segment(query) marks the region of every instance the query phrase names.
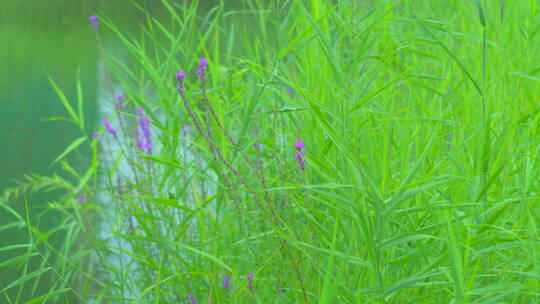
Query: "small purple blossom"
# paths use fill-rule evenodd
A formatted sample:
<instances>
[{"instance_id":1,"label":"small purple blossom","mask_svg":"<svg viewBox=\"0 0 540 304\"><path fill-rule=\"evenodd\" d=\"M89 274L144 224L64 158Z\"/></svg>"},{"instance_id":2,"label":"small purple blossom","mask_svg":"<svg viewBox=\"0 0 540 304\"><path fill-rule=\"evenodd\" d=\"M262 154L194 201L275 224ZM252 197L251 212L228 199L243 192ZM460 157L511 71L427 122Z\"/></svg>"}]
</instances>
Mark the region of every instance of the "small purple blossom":
<instances>
[{"instance_id":1,"label":"small purple blossom","mask_svg":"<svg viewBox=\"0 0 540 304\"><path fill-rule=\"evenodd\" d=\"M89 21L91 21L90 24L91 27L96 28L100 25L99 24L97 21L97 16L95 15L90 15L88 18Z\"/></svg>"},{"instance_id":2,"label":"small purple blossom","mask_svg":"<svg viewBox=\"0 0 540 304\"><path fill-rule=\"evenodd\" d=\"M231 278L227 275L226 274L222 274L221 276L224 281L223 286L224 289L228 290L230 287Z\"/></svg>"},{"instance_id":3,"label":"small purple blossom","mask_svg":"<svg viewBox=\"0 0 540 304\"><path fill-rule=\"evenodd\" d=\"M252 281L255 276L253 273L249 273L246 278L248 281L248 288L251 289L253 288L253 281Z\"/></svg>"},{"instance_id":4,"label":"small purple blossom","mask_svg":"<svg viewBox=\"0 0 540 304\"><path fill-rule=\"evenodd\" d=\"M184 71L178 71L175 76L178 83L177 91L181 93L183 93L183 86L184 78L188 76L187 75Z\"/></svg>"},{"instance_id":5,"label":"small purple blossom","mask_svg":"<svg viewBox=\"0 0 540 304\"><path fill-rule=\"evenodd\" d=\"M109 121L104 119L103 124L106 128L107 131L114 135L116 135L116 130L111 126Z\"/></svg>"},{"instance_id":6,"label":"small purple blossom","mask_svg":"<svg viewBox=\"0 0 540 304\"><path fill-rule=\"evenodd\" d=\"M294 92L294 90L290 88L288 88L284 91L288 94L293 94Z\"/></svg>"},{"instance_id":7,"label":"small purple blossom","mask_svg":"<svg viewBox=\"0 0 540 304\"><path fill-rule=\"evenodd\" d=\"M126 106L122 103L117 103L116 106L118 108L123 108Z\"/></svg>"},{"instance_id":8,"label":"small purple blossom","mask_svg":"<svg viewBox=\"0 0 540 304\"><path fill-rule=\"evenodd\" d=\"M295 154L296 161L297 161L300 166L300 168L303 172L305 168L305 158L304 160L305 152L302 150L306 147L305 146L303 142L300 138L298 138L295 145L292 146L298 151Z\"/></svg>"},{"instance_id":9,"label":"small purple blossom","mask_svg":"<svg viewBox=\"0 0 540 304\"><path fill-rule=\"evenodd\" d=\"M204 57L200 57L202 58L199 61L199 66L200 68L196 70L195 74L197 74L197 77L202 80L206 80L205 78L207 70L208 70L208 62Z\"/></svg>"},{"instance_id":10,"label":"small purple blossom","mask_svg":"<svg viewBox=\"0 0 540 304\"><path fill-rule=\"evenodd\" d=\"M99 137L99 133L98 132L93 132L92 137L94 139L100 138Z\"/></svg>"},{"instance_id":11,"label":"small purple blossom","mask_svg":"<svg viewBox=\"0 0 540 304\"><path fill-rule=\"evenodd\" d=\"M152 144L151 137L150 124L148 120L144 116L144 111L141 107L137 109L137 114L139 117L139 121L141 130L136 130L136 136L137 146L141 151L146 153L151 154Z\"/></svg>"},{"instance_id":12,"label":"small purple blossom","mask_svg":"<svg viewBox=\"0 0 540 304\"><path fill-rule=\"evenodd\" d=\"M88 199L85 195L81 193L80 195L79 193L78 199L78 203L81 204L82 204L88 201Z\"/></svg>"},{"instance_id":13,"label":"small purple blossom","mask_svg":"<svg viewBox=\"0 0 540 304\"><path fill-rule=\"evenodd\" d=\"M187 75L184 71L180 71L176 73L176 79L179 83L183 82L183 79L188 76Z\"/></svg>"},{"instance_id":14,"label":"small purple blossom","mask_svg":"<svg viewBox=\"0 0 540 304\"><path fill-rule=\"evenodd\" d=\"M295 145L292 146L297 150L300 151L305 148L305 146L302 140L298 138Z\"/></svg>"},{"instance_id":15,"label":"small purple blossom","mask_svg":"<svg viewBox=\"0 0 540 304\"><path fill-rule=\"evenodd\" d=\"M189 295L188 300L191 303L195 304L199 304L199 301L193 296L195 295Z\"/></svg>"},{"instance_id":16,"label":"small purple blossom","mask_svg":"<svg viewBox=\"0 0 540 304\"><path fill-rule=\"evenodd\" d=\"M114 97L119 101L122 101L125 97L123 94L119 94Z\"/></svg>"}]
</instances>

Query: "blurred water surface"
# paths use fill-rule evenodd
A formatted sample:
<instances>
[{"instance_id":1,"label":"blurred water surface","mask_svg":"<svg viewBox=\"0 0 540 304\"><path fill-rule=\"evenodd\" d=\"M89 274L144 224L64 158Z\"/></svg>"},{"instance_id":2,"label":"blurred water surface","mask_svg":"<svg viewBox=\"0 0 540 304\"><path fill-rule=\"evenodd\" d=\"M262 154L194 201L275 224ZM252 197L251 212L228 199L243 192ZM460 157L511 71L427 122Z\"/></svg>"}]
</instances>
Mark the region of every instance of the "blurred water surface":
<instances>
[{"instance_id":1,"label":"blurred water surface","mask_svg":"<svg viewBox=\"0 0 540 304\"><path fill-rule=\"evenodd\" d=\"M74 103L76 93L76 78L79 71L84 92L85 132L89 135L97 126L98 115L97 90L100 77L99 58L94 35L87 19L90 14L99 13L115 20L118 25L129 31L135 31L143 17L127 0L103 1L63 0L0 0L0 193L23 179L23 175L31 172L41 175L49 175L61 171L61 165L51 163L66 147L73 140L81 136L81 132L74 124L61 120L47 121L50 117L69 116L48 81L49 75ZM37 219L49 200L55 199L56 193L39 193L10 203L16 210L25 211L25 198L28 202L31 218ZM0 230L0 245L23 243L28 233L19 229ZM22 270L14 266L8 273L0 275L0 290L20 276ZM49 213L39 218L39 226L44 230L55 225L54 213ZM83 166L88 153L83 152L71 156L71 165ZM0 252L0 262L20 253L12 250ZM12 300L20 292L25 300L24 291L13 288L7 291ZM0 223L5 224L11 219L11 215L0 212ZM105 30L102 38L106 43L109 38ZM2 294L0 303L8 303ZM50 286L40 286L45 291Z\"/></svg>"}]
</instances>

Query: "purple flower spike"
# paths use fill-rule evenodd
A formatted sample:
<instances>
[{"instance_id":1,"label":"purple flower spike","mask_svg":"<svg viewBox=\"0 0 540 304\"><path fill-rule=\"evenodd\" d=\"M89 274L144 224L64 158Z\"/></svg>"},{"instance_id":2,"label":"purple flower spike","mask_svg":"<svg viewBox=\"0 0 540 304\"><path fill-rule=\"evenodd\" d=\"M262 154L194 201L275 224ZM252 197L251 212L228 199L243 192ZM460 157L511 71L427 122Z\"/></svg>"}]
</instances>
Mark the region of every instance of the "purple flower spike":
<instances>
[{"instance_id":1,"label":"purple flower spike","mask_svg":"<svg viewBox=\"0 0 540 304\"><path fill-rule=\"evenodd\" d=\"M224 281L223 286L224 289L228 290L230 288L230 284L231 278L225 274L222 274L221 276Z\"/></svg>"},{"instance_id":2,"label":"purple flower spike","mask_svg":"<svg viewBox=\"0 0 540 304\"><path fill-rule=\"evenodd\" d=\"M208 70L208 62L203 56L199 61L199 63L200 69L197 69L195 73L196 73L198 78L202 80L206 80L205 78L207 70Z\"/></svg>"},{"instance_id":3,"label":"purple flower spike","mask_svg":"<svg viewBox=\"0 0 540 304\"><path fill-rule=\"evenodd\" d=\"M136 144L139 149L143 152L151 154L152 146L151 136L152 136L150 129L150 124L148 120L144 117L145 111L141 108L137 108L137 114L139 117L139 121L141 130L136 130Z\"/></svg>"},{"instance_id":4,"label":"purple flower spike","mask_svg":"<svg viewBox=\"0 0 540 304\"><path fill-rule=\"evenodd\" d=\"M119 94L114 97L119 101L122 101L125 97L123 94Z\"/></svg>"},{"instance_id":5,"label":"purple flower spike","mask_svg":"<svg viewBox=\"0 0 540 304\"><path fill-rule=\"evenodd\" d=\"M106 128L107 131L114 135L116 135L116 130L111 126L109 121L104 119L103 124Z\"/></svg>"},{"instance_id":6,"label":"purple flower spike","mask_svg":"<svg viewBox=\"0 0 540 304\"><path fill-rule=\"evenodd\" d=\"M187 77L187 74L183 71L179 71L181 72L176 73L176 79L179 83L182 82L185 77Z\"/></svg>"},{"instance_id":7,"label":"purple flower spike","mask_svg":"<svg viewBox=\"0 0 540 304\"><path fill-rule=\"evenodd\" d=\"M303 157L305 156L305 152L302 150L306 147L305 146L302 140L298 138L295 145L292 146L297 150L297 151L295 155L296 160L300 166L300 168L303 172L305 168L305 160Z\"/></svg>"},{"instance_id":8,"label":"purple flower spike","mask_svg":"<svg viewBox=\"0 0 540 304\"><path fill-rule=\"evenodd\" d=\"M185 77L187 77L187 75L184 71L180 71L176 73L176 76L175 76L178 83L177 91L181 93L183 93L183 82Z\"/></svg>"},{"instance_id":9,"label":"purple flower spike","mask_svg":"<svg viewBox=\"0 0 540 304\"><path fill-rule=\"evenodd\" d=\"M92 137L94 139L100 138L99 137L99 133L98 132L93 132Z\"/></svg>"},{"instance_id":10,"label":"purple flower spike","mask_svg":"<svg viewBox=\"0 0 540 304\"><path fill-rule=\"evenodd\" d=\"M99 23L95 21L92 21L90 24L91 27L95 28L99 27Z\"/></svg>"},{"instance_id":11,"label":"purple flower spike","mask_svg":"<svg viewBox=\"0 0 540 304\"><path fill-rule=\"evenodd\" d=\"M302 140L298 138L295 145L293 146L296 150L300 151L305 148L305 146Z\"/></svg>"},{"instance_id":12,"label":"purple flower spike","mask_svg":"<svg viewBox=\"0 0 540 304\"><path fill-rule=\"evenodd\" d=\"M253 288L253 281L252 281L255 276L253 273L249 273L246 278L248 281L248 288L251 289Z\"/></svg>"},{"instance_id":13,"label":"purple flower spike","mask_svg":"<svg viewBox=\"0 0 540 304\"><path fill-rule=\"evenodd\" d=\"M192 295L191 294L188 298L188 301L191 303L195 304L199 304L199 301Z\"/></svg>"}]
</instances>

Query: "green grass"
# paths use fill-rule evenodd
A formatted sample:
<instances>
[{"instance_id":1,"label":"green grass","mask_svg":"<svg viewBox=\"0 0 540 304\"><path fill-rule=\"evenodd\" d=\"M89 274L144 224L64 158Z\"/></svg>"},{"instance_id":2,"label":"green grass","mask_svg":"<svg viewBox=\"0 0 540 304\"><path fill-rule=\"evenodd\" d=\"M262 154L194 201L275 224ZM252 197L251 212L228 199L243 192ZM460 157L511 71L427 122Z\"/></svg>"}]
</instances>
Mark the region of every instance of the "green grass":
<instances>
[{"instance_id":1,"label":"green grass","mask_svg":"<svg viewBox=\"0 0 540 304\"><path fill-rule=\"evenodd\" d=\"M540 198L538 191L539 115L536 95L540 87L540 5L535 1L339 1L277 1L249 0L228 8L224 3L208 10L198 6L197 2L162 0L166 16L155 17L134 1L144 19L140 35L129 35L101 13L97 37L109 31L115 35L124 55L117 57L96 39L95 51L102 50L110 75L104 79L119 85L126 96L127 106L108 118L120 132L118 144L102 127L99 140L86 133L83 109L84 83L74 80L80 88L77 101L69 101L52 82L71 119L83 132L58 158L67 176L28 176L24 184L5 192L1 207L14 217L9 225L28 231L18 248L5 247L0 250L25 250L17 259L0 263L0 267L38 265L8 286L0 286L5 303L18 303L22 293L35 303L184 303L191 294L202 303L533 303L540 302L539 240ZM58 212L62 221L56 229L42 231L28 214L17 214L8 203L26 192L62 189L65 195L42 212ZM142 107L151 120L154 146L151 156L136 149L132 138L138 123L135 108ZM205 91L193 73L201 55L210 61ZM305 142L306 171L299 170L293 145L298 137ZM177 92L174 74L186 70L185 99ZM81 160L72 154L83 145L92 147L92 158ZM232 277L231 290L222 289L221 273ZM85 170L78 172L68 164L83 161ZM39 283L50 289L45 295L36 293ZM254 273L253 289L248 289L247 274ZM61 234L61 247L49 241ZM82 204L77 202L80 192L89 198ZM191 125L187 137L181 129L184 124ZM48 282L38 282L44 273Z\"/></svg>"}]
</instances>

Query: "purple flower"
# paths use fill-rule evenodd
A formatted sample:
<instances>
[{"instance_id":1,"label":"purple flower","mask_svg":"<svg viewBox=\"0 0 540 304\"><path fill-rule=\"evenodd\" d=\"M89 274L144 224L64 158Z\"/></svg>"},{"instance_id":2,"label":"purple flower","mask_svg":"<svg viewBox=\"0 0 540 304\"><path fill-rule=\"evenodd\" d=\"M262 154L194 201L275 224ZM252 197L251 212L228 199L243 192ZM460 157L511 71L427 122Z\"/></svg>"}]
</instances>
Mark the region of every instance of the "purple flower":
<instances>
[{"instance_id":1,"label":"purple flower","mask_svg":"<svg viewBox=\"0 0 540 304\"><path fill-rule=\"evenodd\" d=\"M294 92L294 90L290 88L288 88L285 90L287 94L293 94Z\"/></svg>"},{"instance_id":2,"label":"purple flower","mask_svg":"<svg viewBox=\"0 0 540 304\"><path fill-rule=\"evenodd\" d=\"M119 94L114 97L119 101L122 101L125 97L123 94Z\"/></svg>"},{"instance_id":3,"label":"purple flower","mask_svg":"<svg viewBox=\"0 0 540 304\"><path fill-rule=\"evenodd\" d=\"M148 120L144 116L144 111L141 107L137 109L137 114L139 117L139 121L141 130L136 132L137 147L143 152L151 154L152 145L151 138L150 124Z\"/></svg>"},{"instance_id":4,"label":"purple flower","mask_svg":"<svg viewBox=\"0 0 540 304\"><path fill-rule=\"evenodd\" d=\"M303 172L305 168L305 160L303 157L305 156L305 152L302 150L306 147L305 146L303 142L300 138L298 138L295 145L292 146L298 151L295 154L296 161L297 161L300 166L300 168Z\"/></svg>"},{"instance_id":5,"label":"purple flower","mask_svg":"<svg viewBox=\"0 0 540 304\"><path fill-rule=\"evenodd\" d=\"M200 68L196 70L197 77L202 80L207 80L204 78L208 69L208 62L203 56L199 61L199 66Z\"/></svg>"},{"instance_id":6,"label":"purple flower","mask_svg":"<svg viewBox=\"0 0 540 304\"><path fill-rule=\"evenodd\" d=\"M79 193L78 200L79 204L83 204L84 202L88 201L88 199L85 195L81 193L80 195Z\"/></svg>"},{"instance_id":7,"label":"purple flower","mask_svg":"<svg viewBox=\"0 0 540 304\"><path fill-rule=\"evenodd\" d=\"M116 106L118 108L123 108L126 106L122 103L117 103Z\"/></svg>"},{"instance_id":8,"label":"purple flower","mask_svg":"<svg viewBox=\"0 0 540 304\"><path fill-rule=\"evenodd\" d=\"M195 295L189 295L188 300L190 303L199 304L199 301L193 296Z\"/></svg>"},{"instance_id":9,"label":"purple flower","mask_svg":"<svg viewBox=\"0 0 540 304\"><path fill-rule=\"evenodd\" d=\"M97 139L99 137L99 133L97 132L93 132L92 137L93 139Z\"/></svg>"},{"instance_id":10,"label":"purple flower","mask_svg":"<svg viewBox=\"0 0 540 304\"><path fill-rule=\"evenodd\" d=\"M106 127L107 131L114 135L116 135L116 130L111 126L109 121L108 120L104 120L103 123L104 126Z\"/></svg>"},{"instance_id":11,"label":"purple flower","mask_svg":"<svg viewBox=\"0 0 540 304\"><path fill-rule=\"evenodd\" d=\"M251 289L253 288L253 283L252 281L255 276L253 273L249 273L246 278L248 281L248 288Z\"/></svg>"},{"instance_id":12,"label":"purple flower","mask_svg":"<svg viewBox=\"0 0 540 304\"><path fill-rule=\"evenodd\" d=\"M180 71L176 73L176 79L178 82L178 84L177 91L181 93L183 92L183 82L185 77L187 77L187 75L184 71Z\"/></svg>"},{"instance_id":13,"label":"purple flower","mask_svg":"<svg viewBox=\"0 0 540 304\"><path fill-rule=\"evenodd\" d=\"M95 15L90 15L88 18L89 21L91 21L90 24L91 27L96 28L100 25L99 24L97 21L97 16Z\"/></svg>"},{"instance_id":14,"label":"purple flower","mask_svg":"<svg viewBox=\"0 0 540 304\"><path fill-rule=\"evenodd\" d=\"M302 140L298 138L295 145L292 146L297 150L300 151L305 148L305 146Z\"/></svg>"},{"instance_id":15,"label":"purple flower","mask_svg":"<svg viewBox=\"0 0 540 304\"><path fill-rule=\"evenodd\" d=\"M221 275L221 276L224 281L223 286L224 289L228 290L230 287L230 283L231 279L228 275L224 274Z\"/></svg>"},{"instance_id":16,"label":"purple flower","mask_svg":"<svg viewBox=\"0 0 540 304\"><path fill-rule=\"evenodd\" d=\"M184 71L179 71L181 72L176 73L176 79L179 83L183 82L183 79L188 76L187 75Z\"/></svg>"}]
</instances>

